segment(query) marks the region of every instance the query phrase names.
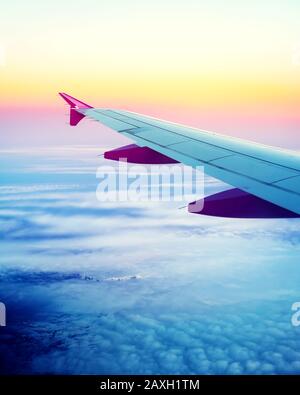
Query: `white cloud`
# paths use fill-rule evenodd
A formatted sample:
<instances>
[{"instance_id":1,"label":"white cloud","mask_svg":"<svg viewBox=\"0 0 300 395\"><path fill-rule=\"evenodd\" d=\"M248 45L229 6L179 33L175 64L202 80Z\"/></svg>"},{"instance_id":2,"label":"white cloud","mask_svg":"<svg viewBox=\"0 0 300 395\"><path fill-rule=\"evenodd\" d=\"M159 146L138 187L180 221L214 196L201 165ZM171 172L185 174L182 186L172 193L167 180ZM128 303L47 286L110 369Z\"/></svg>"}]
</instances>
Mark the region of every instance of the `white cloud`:
<instances>
[{"instance_id":1,"label":"white cloud","mask_svg":"<svg viewBox=\"0 0 300 395\"><path fill-rule=\"evenodd\" d=\"M72 181L67 177L63 182L1 185L0 192L2 200L0 214L1 238L0 295L4 294L11 304L23 305L26 301L31 309L45 312L43 318L28 317L28 326L13 328L26 336L16 336L18 355L24 358L22 369L37 373L215 373L219 374L296 373L300 372L299 333L290 324L290 300L299 300L299 235L300 225L298 220L236 220L190 215L175 204L151 203L123 203L101 204L96 199L93 185ZM0 355L10 355L15 364L16 356L9 345L0 343ZM211 180L207 192L216 190L220 185Z\"/></svg>"}]
</instances>

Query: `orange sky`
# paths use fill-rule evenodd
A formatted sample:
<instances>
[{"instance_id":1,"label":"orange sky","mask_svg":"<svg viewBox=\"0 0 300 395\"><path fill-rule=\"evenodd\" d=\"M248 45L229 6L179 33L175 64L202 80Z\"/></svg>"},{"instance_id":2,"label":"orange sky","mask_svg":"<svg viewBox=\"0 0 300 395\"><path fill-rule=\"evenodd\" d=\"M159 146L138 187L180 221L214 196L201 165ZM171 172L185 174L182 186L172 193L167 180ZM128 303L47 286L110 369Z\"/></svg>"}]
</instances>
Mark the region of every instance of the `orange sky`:
<instances>
[{"instance_id":1,"label":"orange sky","mask_svg":"<svg viewBox=\"0 0 300 395\"><path fill-rule=\"evenodd\" d=\"M268 142L272 135L276 144L285 144L284 138L292 139L294 145L300 147L299 130L300 86L300 3L294 0L282 1L255 0L248 3L232 0L225 3L219 0L205 1L188 0L184 1L155 0L150 2L145 0L75 1L72 5L66 0L55 0L38 4L32 0L25 2L13 0L3 5L0 48L0 101L6 129L16 127L16 120L9 124L9 120L19 108L28 113L28 131L31 123L40 121L36 114L50 108L56 109L52 116L60 117L62 104L57 95L57 91L65 91L96 106L129 109L208 129Z\"/></svg>"}]
</instances>

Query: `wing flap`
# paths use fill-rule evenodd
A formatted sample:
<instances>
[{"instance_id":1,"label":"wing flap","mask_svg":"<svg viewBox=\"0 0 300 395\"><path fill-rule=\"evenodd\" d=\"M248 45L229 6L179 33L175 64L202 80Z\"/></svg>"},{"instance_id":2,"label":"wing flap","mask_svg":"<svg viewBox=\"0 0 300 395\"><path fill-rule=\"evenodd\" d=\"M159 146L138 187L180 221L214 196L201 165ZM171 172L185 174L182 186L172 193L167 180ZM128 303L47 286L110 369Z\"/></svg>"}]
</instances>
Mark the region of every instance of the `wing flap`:
<instances>
[{"instance_id":1,"label":"wing flap","mask_svg":"<svg viewBox=\"0 0 300 395\"><path fill-rule=\"evenodd\" d=\"M214 160L214 164L215 164L236 173L267 183L273 183L280 180L296 176L298 172L267 162L265 162L260 159L253 158L246 156L236 154L231 156L219 159Z\"/></svg>"},{"instance_id":2,"label":"wing flap","mask_svg":"<svg viewBox=\"0 0 300 395\"><path fill-rule=\"evenodd\" d=\"M213 146L209 144L198 141L191 141L186 138L185 142L177 144L176 147L174 146L175 149L196 159L198 159L206 162L214 160L225 157L232 156L233 154L231 151L218 147ZM201 153L201 155L198 154Z\"/></svg>"},{"instance_id":3,"label":"wing flap","mask_svg":"<svg viewBox=\"0 0 300 395\"><path fill-rule=\"evenodd\" d=\"M185 138L185 137L181 135L177 135L171 132L166 131L165 130L163 134L159 129L151 127L148 127L144 128L140 128L136 133L137 136L150 142L152 142L163 146L167 146L175 144L189 140Z\"/></svg>"},{"instance_id":4,"label":"wing flap","mask_svg":"<svg viewBox=\"0 0 300 395\"><path fill-rule=\"evenodd\" d=\"M300 194L300 176L297 176L295 177L277 182L276 183L279 187L292 191L295 193Z\"/></svg>"}]
</instances>

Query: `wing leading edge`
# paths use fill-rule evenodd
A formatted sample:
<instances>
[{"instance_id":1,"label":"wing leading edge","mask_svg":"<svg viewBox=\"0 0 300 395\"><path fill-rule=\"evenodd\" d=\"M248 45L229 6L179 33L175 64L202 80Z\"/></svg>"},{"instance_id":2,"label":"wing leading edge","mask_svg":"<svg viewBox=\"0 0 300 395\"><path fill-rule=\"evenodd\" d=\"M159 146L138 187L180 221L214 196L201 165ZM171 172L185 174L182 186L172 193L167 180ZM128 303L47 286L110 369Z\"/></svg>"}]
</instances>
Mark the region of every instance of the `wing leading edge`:
<instances>
[{"instance_id":1,"label":"wing leading edge","mask_svg":"<svg viewBox=\"0 0 300 395\"><path fill-rule=\"evenodd\" d=\"M300 156L292 151L284 150L248 141L169 122L127 111L94 108L67 95L61 94L66 96L72 109L83 117L91 118L128 137L141 147L147 147L174 160L193 167L204 166L206 173L244 191L300 215ZM73 99L75 104L73 108L69 101Z\"/></svg>"}]
</instances>

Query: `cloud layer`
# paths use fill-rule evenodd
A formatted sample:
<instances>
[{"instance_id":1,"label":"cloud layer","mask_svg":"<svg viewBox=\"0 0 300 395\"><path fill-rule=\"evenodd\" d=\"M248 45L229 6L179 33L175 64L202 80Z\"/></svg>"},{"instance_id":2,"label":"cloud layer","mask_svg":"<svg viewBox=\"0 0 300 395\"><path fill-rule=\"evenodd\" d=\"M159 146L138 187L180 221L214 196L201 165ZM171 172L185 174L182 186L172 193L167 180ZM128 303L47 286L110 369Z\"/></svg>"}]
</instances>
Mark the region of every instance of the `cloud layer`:
<instances>
[{"instance_id":1,"label":"cloud layer","mask_svg":"<svg viewBox=\"0 0 300 395\"><path fill-rule=\"evenodd\" d=\"M211 373L215 374L300 373L300 331L291 326L291 304L299 299L299 244L300 225L298 220L232 220L189 215L185 210L177 210L177 205L134 203L110 204L97 202L95 194L97 180L84 171L84 166L91 167L90 152L83 149L84 154L81 158L82 173L78 180L70 171L61 171L59 180L54 180L52 174L42 169L40 175L27 173L25 182L20 180L16 169L10 167L11 183L3 176L0 191L1 254L0 259L0 300L7 304L8 326L0 332L0 372L11 373ZM206 192L215 191L219 185L211 181ZM74 166L72 156L64 164L64 168ZM57 166L55 157L45 164ZM22 162L21 154L13 153L18 160Z\"/></svg>"}]
</instances>

